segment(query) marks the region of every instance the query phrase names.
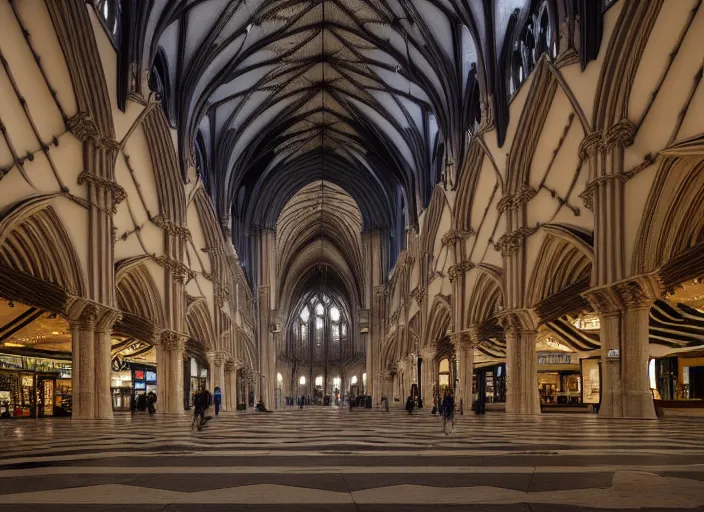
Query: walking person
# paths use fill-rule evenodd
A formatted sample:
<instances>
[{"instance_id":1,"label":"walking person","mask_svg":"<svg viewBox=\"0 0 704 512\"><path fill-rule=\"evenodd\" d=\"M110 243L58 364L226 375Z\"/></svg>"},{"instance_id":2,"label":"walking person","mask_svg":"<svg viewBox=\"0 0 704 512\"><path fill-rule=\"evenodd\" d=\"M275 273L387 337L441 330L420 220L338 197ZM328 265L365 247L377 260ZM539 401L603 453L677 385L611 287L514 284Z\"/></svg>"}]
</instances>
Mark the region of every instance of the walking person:
<instances>
[{"instance_id":1,"label":"walking person","mask_svg":"<svg viewBox=\"0 0 704 512\"><path fill-rule=\"evenodd\" d=\"M220 387L216 387L215 386L213 399L214 403L215 411L215 415L218 416L221 405L222 399L222 393Z\"/></svg>"},{"instance_id":2,"label":"walking person","mask_svg":"<svg viewBox=\"0 0 704 512\"><path fill-rule=\"evenodd\" d=\"M452 431L454 420L454 398L452 390L446 389L444 395L440 408L440 412L443 419L443 430L446 435L449 435Z\"/></svg>"}]
</instances>

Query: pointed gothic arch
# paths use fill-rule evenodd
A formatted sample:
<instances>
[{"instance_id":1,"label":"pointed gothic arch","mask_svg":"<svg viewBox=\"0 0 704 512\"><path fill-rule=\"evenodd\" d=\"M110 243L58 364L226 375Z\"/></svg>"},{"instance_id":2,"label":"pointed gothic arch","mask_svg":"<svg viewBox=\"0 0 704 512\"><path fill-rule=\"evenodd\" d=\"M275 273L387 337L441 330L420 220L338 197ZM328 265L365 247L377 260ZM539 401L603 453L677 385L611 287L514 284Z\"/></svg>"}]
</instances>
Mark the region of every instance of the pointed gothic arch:
<instances>
[{"instance_id":1,"label":"pointed gothic arch","mask_svg":"<svg viewBox=\"0 0 704 512\"><path fill-rule=\"evenodd\" d=\"M187 323L188 333L191 337L202 345L206 352L216 350L217 345L213 325L212 319L207 302L202 296L191 301L187 307Z\"/></svg>"},{"instance_id":2,"label":"pointed gothic arch","mask_svg":"<svg viewBox=\"0 0 704 512\"><path fill-rule=\"evenodd\" d=\"M473 326L480 325L493 319L495 315L503 306L505 293L503 281L503 273L501 269L492 265L482 264L477 266L475 272L479 273L473 288L470 300L468 304L468 311L466 318L469 326Z\"/></svg>"},{"instance_id":3,"label":"pointed gothic arch","mask_svg":"<svg viewBox=\"0 0 704 512\"><path fill-rule=\"evenodd\" d=\"M576 311L586 309L589 305L580 294L590 287L593 264L592 233L573 226L551 224L541 227L545 235L527 287L526 305L536 309L542 320L554 319Z\"/></svg>"},{"instance_id":4,"label":"pointed gothic arch","mask_svg":"<svg viewBox=\"0 0 704 512\"><path fill-rule=\"evenodd\" d=\"M445 296L437 295L434 299L429 312L426 333L423 342L423 348L436 343L445 337L450 326L452 313L450 301Z\"/></svg>"},{"instance_id":5,"label":"pointed gothic arch","mask_svg":"<svg viewBox=\"0 0 704 512\"><path fill-rule=\"evenodd\" d=\"M635 275L649 273L662 268L661 272L665 286L669 287L679 284L687 279L700 277L704 272L704 138L700 138L700 155L693 155L690 149L687 156L674 158L666 157L661 164L646 204L645 210L638 232L633 261L633 271Z\"/></svg>"},{"instance_id":6,"label":"pointed gothic arch","mask_svg":"<svg viewBox=\"0 0 704 512\"><path fill-rule=\"evenodd\" d=\"M0 265L47 283L52 283L70 295L84 297L86 293L85 279L80 260L71 240L60 218L51 204L57 196L53 194L33 197L15 204L0 214Z\"/></svg>"},{"instance_id":7,"label":"pointed gothic arch","mask_svg":"<svg viewBox=\"0 0 704 512\"><path fill-rule=\"evenodd\" d=\"M115 276L117 303L118 307L123 313L122 319L117 323L114 329L116 333L135 338L148 342L152 341L157 333L166 326L164 308L161 294L147 266L148 256L141 256L123 260L117 263Z\"/></svg>"}]
</instances>

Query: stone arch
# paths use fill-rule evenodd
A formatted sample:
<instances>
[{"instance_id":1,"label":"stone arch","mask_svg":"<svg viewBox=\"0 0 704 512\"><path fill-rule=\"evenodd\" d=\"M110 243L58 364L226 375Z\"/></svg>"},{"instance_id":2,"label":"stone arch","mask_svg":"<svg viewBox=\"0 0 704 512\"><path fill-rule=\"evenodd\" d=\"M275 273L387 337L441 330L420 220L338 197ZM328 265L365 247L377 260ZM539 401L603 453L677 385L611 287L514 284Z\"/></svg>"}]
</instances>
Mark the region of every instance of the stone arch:
<instances>
[{"instance_id":1,"label":"stone arch","mask_svg":"<svg viewBox=\"0 0 704 512\"><path fill-rule=\"evenodd\" d=\"M562 315L589 306L580 294L590 287L594 256L592 247L593 237L591 233L573 226L549 224L541 227L545 235L529 281L525 303L529 307L540 309L541 317L548 314L552 317Z\"/></svg>"},{"instance_id":2,"label":"stone arch","mask_svg":"<svg viewBox=\"0 0 704 512\"><path fill-rule=\"evenodd\" d=\"M194 195L194 201L197 213L200 220L207 247L208 254L210 258L215 292L215 299L218 307L223 307L224 303L230 301L233 288L233 273L225 254L225 241L212 204L203 187L198 187ZM199 254L196 249L195 254Z\"/></svg>"},{"instance_id":3,"label":"stone arch","mask_svg":"<svg viewBox=\"0 0 704 512\"><path fill-rule=\"evenodd\" d=\"M161 108L152 108L146 115L142 124L145 135L150 151L150 155L156 181L160 212L164 220L178 228L182 228L186 223L186 204L185 193L182 179L186 180L179 171L179 166L168 122L164 113Z\"/></svg>"},{"instance_id":4,"label":"stone arch","mask_svg":"<svg viewBox=\"0 0 704 512\"><path fill-rule=\"evenodd\" d=\"M437 295L431 306L428 318L429 318L426 331L426 335L423 343L425 347L437 342L446 336L447 331L451 323L451 306L449 300L443 296Z\"/></svg>"},{"instance_id":5,"label":"stone arch","mask_svg":"<svg viewBox=\"0 0 704 512\"><path fill-rule=\"evenodd\" d=\"M187 311L187 326L189 335L202 344L206 351L212 351L216 349L216 338L214 333L213 324L209 309L205 298L200 297L193 300L188 304Z\"/></svg>"},{"instance_id":6,"label":"stone arch","mask_svg":"<svg viewBox=\"0 0 704 512\"><path fill-rule=\"evenodd\" d=\"M704 138L702 138L702 154L698 156L689 156L676 158L666 157L660 167L646 204L644 215L639 228L633 261L633 275L653 272L663 267L664 285L669 286L676 285L687 279L699 277L704 270Z\"/></svg>"},{"instance_id":7,"label":"stone arch","mask_svg":"<svg viewBox=\"0 0 704 512\"><path fill-rule=\"evenodd\" d=\"M468 149L464 167L459 177L459 181L453 217L453 229L460 231L470 231L472 228L471 223L472 221L471 214L475 191L480 176L485 154L478 139L472 139Z\"/></svg>"},{"instance_id":8,"label":"stone arch","mask_svg":"<svg viewBox=\"0 0 704 512\"><path fill-rule=\"evenodd\" d=\"M56 195L46 195L33 197L15 204L0 215L0 266L4 266L42 281L56 285L72 296L85 297L86 287L84 275L78 255L61 220L51 204Z\"/></svg>"},{"instance_id":9,"label":"stone arch","mask_svg":"<svg viewBox=\"0 0 704 512\"><path fill-rule=\"evenodd\" d=\"M507 168L506 194L517 194L521 192L522 188L528 186L529 174L536 149L557 89L557 80L547 64L544 53L536 67L530 89L518 123L506 164Z\"/></svg>"},{"instance_id":10,"label":"stone arch","mask_svg":"<svg viewBox=\"0 0 704 512\"><path fill-rule=\"evenodd\" d=\"M503 274L501 269L492 265L484 264L476 266L476 270L479 274L473 288L469 305L468 313L466 317L469 325L479 325L492 319L503 305L505 293L503 281Z\"/></svg>"},{"instance_id":11,"label":"stone arch","mask_svg":"<svg viewBox=\"0 0 704 512\"><path fill-rule=\"evenodd\" d=\"M116 333L139 339L143 341L152 341L157 332L165 327L165 315L161 295L152 276L147 267L148 256L141 256L120 261L116 265L116 273L115 277L117 302L118 308L123 312L123 316L114 329Z\"/></svg>"},{"instance_id":12,"label":"stone arch","mask_svg":"<svg viewBox=\"0 0 704 512\"><path fill-rule=\"evenodd\" d=\"M434 248L439 229L444 208L447 202L443 188L438 185L433 192L430 203L426 211L426 215L420 242L420 254L434 255Z\"/></svg>"}]
</instances>

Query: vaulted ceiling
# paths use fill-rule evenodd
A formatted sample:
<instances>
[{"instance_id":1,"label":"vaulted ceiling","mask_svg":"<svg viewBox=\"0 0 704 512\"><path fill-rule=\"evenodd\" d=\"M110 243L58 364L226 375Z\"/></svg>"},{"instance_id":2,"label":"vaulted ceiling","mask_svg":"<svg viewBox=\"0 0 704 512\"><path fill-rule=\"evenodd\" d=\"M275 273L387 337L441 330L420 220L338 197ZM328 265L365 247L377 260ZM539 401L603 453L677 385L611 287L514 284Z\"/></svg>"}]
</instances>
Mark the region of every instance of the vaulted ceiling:
<instances>
[{"instance_id":1,"label":"vaulted ceiling","mask_svg":"<svg viewBox=\"0 0 704 512\"><path fill-rule=\"evenodd\" d=\"M581 19L581 30L564 41L582 37L579 54L584 63L591 58L589 38L601 29L601 1L577 2L566 0L218 0L122 0L119 26L114 27L118 52L118 102L123 105L131 89L144 93L141 78L149 71L149 87L159 93L164 110L177 131L183 174L191 163L198 167L226 231L230 231L243 263L248 264L251 227L274 228L285 203L310 182L324 180L348 192L361 211L363 229L384 228L401 239L404 226L416 224L447 164L462 168L469 134L495 127L499 145L503 143L508 116L508 100L540 53L575 50L557 47L558 26L567 20ZM401 248L398 239L391 251Z\"/></svg>"}]
</instances>

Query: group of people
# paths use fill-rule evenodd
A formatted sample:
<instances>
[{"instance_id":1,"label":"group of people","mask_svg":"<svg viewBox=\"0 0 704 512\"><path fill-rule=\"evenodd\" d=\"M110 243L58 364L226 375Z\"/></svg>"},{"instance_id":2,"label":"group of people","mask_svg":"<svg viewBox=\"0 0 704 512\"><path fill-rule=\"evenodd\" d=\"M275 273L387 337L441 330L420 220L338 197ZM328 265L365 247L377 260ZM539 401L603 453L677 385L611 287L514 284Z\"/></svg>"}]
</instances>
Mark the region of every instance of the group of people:
<instances>
[{"instance_id":1,"label":"group of people","mask_svg":"<svg viewBox=\"0 0 704 512\"><path fill-rule=\"evenodd\" d=\"M155 414L156 410L157 395L152 390L147 393L144 393L134 396L130 404L131 412L132 414L139 413L148 413L151 415Z\"/></svg>"},{"instance_id":2,"label":"group of people","mask_svg":"<svg viewBox=\"0 0 704 512\"><path fill-rule=\"evenodd\" d=\"M214 394L212 394L204 387L195 392L192 399L194 414L194 421L199 421L198 427L199 431L210 420L212 419L212 416L206 416L207 410L213 405L216 417L219 413L222 401L222 393L220 388L216 386Z\"/></svg>"}]
</instances>

